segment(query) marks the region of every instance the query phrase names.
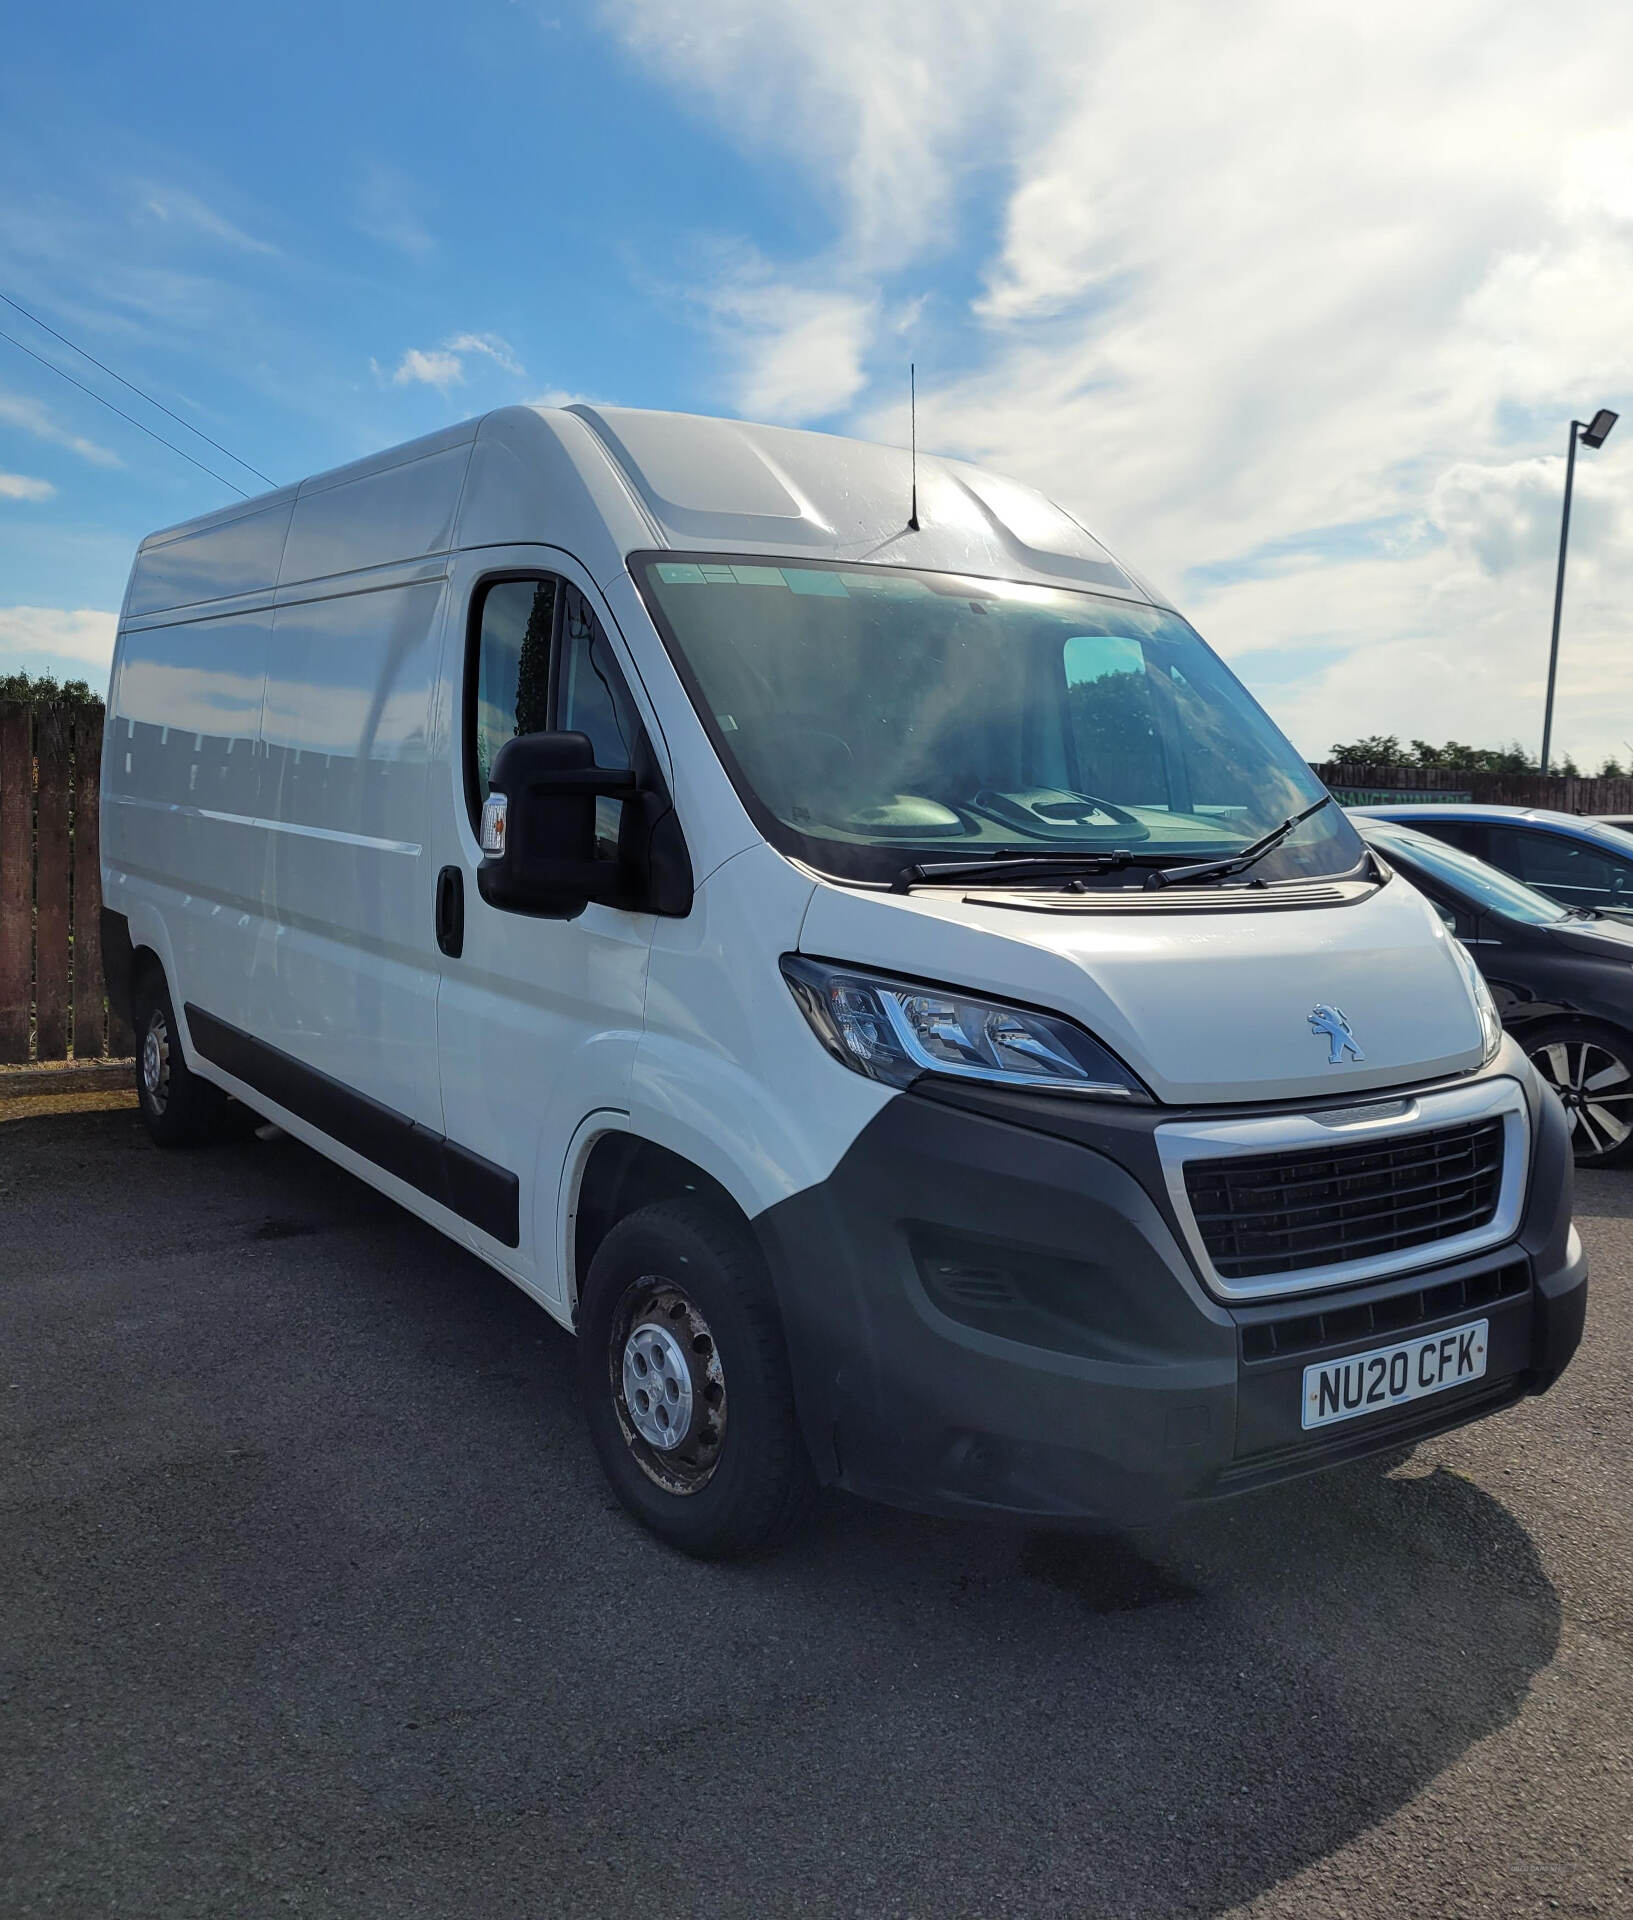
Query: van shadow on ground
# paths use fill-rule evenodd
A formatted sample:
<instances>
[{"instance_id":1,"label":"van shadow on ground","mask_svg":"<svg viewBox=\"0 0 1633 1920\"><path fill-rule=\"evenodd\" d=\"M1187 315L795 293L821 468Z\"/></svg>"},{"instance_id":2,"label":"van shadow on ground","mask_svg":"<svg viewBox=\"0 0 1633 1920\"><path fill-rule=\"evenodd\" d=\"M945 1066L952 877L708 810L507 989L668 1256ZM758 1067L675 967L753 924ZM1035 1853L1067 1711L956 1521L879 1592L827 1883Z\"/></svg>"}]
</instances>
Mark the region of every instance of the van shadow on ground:
<instances>
[{"instance_id":1,"label":"van shadow on ground","mask_svg":"<svg viewBox=\"0 0 1633 1920\"><path fill-rule=\"evenodd\" d=\"M73 1417L72 1329L100 1355L90 1473L59 1471L40 1437L35 1495L20 1507L26 1574L6 1606L29 1621L19 1641L24 1853L42 1911L65 1910L92 1884L168 1914L290 1904L353 1915L596 1911L1211 1914L1268 1889L1390 1815L1515 1713L1558 1642L1559 1606L1528 1537L1499 1502L1451 1472L1349 1470L1204 1513L1139 1541L1056 1536L913 1518L830 1496L808 1533L777 1557L729 1568L674 1557L625 1521L598 1479L571 1400L571 1343L509 1285L299 1147L246 1145L190 1158L154 1154L111 1117L80 1165L106 1184L109 1221L139 1203L171 1222L205 1192L186 1251L157 1249L70 1284L31 1364L60 1370Z\"/></svg>"}]
</instances>

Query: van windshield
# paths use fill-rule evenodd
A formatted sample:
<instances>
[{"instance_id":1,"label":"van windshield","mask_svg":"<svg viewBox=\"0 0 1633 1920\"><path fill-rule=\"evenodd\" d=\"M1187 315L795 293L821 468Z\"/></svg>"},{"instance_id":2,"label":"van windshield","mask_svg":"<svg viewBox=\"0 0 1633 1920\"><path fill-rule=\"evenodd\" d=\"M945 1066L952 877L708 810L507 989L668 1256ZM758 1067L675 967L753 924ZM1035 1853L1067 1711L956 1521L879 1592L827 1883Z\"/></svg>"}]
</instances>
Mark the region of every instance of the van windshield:
<instances>
[{"instance_id":1,"label":"van windshield","mask_svg":"<svg viewBox=\"0 0 1633 1920\"><path fill-rule=\"evenodd\" d=\"M1242 687L1183 620L1158 608L1080 592L895 568L705 556L636 557L631 569L717 750L762 833L781 849L837 876L890 881L908 864L1011 856L1127 852L1138 865L1230 856L1322 798L1323 787ZM1254 881L1350 871L1364 855L1352 825L1328 805L1252 868ZM1131 875L1111 873L1104 884L1128 885Z\"/></svg>"}]
</instances>

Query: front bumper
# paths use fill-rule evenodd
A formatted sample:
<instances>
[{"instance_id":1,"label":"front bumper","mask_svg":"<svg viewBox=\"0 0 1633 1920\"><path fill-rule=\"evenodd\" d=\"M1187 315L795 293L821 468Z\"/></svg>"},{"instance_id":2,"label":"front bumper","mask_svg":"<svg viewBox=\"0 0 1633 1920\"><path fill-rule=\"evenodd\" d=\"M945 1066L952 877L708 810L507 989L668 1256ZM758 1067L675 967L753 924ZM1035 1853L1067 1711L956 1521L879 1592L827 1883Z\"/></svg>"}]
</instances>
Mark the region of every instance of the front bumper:
<instances>
[{"instance_id":1,"label":"front bumper","mask_svg":"<svg viewBox=\"0 0 1633 1920\"><path fill-rule=\"evenodd\" d=\"M757 1224L778 1286L806 1440L824 1478L891 1504L1127 1524L1150 1522L1175 1508L1409 1443L1543 1390L1562 1372L1582 1335L1587 1266L1570 1220L1572 1166L1563 1115L1513 1049L1497 1065L1525 1086L1531 1126L1530 1185L1516 1233L1503 1246L1449 1263L1426 1247L1422 1265L1387 1279L1250 1304L1221 1301L1201 1281L1151 1149L1151 1129L1172 1114L1089 1116L1085 1108L937 1088L892 1099L826 1181L763 1214ZM1479 1318L1490 1321L1488 1370L1472 1385L1309 1434L1299 1427L1302 1368Z\"/></svg>"}]
</instances>

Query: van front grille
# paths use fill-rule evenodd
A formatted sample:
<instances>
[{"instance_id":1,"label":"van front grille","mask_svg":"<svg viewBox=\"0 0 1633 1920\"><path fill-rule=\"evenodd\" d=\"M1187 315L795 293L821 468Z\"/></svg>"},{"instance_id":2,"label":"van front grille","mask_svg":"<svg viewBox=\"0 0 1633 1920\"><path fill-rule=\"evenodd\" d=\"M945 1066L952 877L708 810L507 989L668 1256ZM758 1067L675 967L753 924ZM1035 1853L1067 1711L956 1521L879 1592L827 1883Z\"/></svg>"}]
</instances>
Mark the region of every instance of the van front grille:
<instances>
[{"instance_id":1,"label":"van front grille","mask_svg":"<svg viewBox=\"0 0 1633 1920\"><path fill-rule=\"evenodd\" d=\"M1503 1177L1504 1121L1494 1118L1410 1134L1389 1143L1356 1144L1267 1155L1210 1157L1185 1163L1185 1186L1197 1227L1217 1274L1227 1281L1282 1274L1372 1258L1457 1237L1489 1223L1496 1210Z\"/></svg>"}]
</instances>

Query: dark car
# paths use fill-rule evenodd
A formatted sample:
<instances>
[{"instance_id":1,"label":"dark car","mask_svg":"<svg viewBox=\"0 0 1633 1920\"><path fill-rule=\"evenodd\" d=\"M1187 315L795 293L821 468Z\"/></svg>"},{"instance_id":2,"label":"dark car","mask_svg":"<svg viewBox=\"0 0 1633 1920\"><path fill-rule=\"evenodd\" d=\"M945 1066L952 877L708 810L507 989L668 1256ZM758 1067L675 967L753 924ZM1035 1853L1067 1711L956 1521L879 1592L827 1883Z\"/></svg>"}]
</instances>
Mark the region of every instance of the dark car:
<instances>
[{"instance_id":1,"label":"dark car","mask_svg":"<svg viewBox=\"0 0 1633 1920\"><path fill-rule=\"evenodd\" d=\"M1430 899L1450 931L1466 946L1490 987L1503 1021L1565 1104L1577 1164L1603 1167L1633 1157L1633 925L1589 908L1567 907L1438 838L1374 817L1355 818L1365 841Z\"/></svg>"},{"instance_id":2,"label":"dark car","mask_svg":"<svg viewBox=\"0 0 1633 1920\"><path fill-rule=\"evenodd\" d=\"M1605 821L1542 809L1450 803L1446 804L1385 804L1352 810L1360 818L1384 819L1421 831L1475 856L1564 905L1586 907L1633 922L1633 833Z\"/></svg>"}]
</instances>

